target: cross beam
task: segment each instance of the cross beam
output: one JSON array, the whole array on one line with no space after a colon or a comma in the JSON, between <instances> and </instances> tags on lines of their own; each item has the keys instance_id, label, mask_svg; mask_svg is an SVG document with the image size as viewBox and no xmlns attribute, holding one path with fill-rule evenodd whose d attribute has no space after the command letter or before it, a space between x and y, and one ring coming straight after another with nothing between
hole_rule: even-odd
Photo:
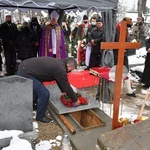
<instances>
[{"instance_id":1,"label":"cross beam","mask_svg":"<svg viewBox=\"0 0 150 150\"><path fill-rule=\"evenodd\" d=\"M122 21L121 23L121 27L119 39L119 42L102 42L101 44L101 48L102 50L109 49L117 49L118 51L118 59L116 68L115 79L115 84L114 99L113 112L112 129L113 129L117 128L118 124L119 107L120 103L121 92L122 76L123 70L124 56L125 50L132 49L140 48L141 46L141 44L139 42L137 43L126 42L127 28L127 23L126 21Z\"/></svg>"}]
</instances>

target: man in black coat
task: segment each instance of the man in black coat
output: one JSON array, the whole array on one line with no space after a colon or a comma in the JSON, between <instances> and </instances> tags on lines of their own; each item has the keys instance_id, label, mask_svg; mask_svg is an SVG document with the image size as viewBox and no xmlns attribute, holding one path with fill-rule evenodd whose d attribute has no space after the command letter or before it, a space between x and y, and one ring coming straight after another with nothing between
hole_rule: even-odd
<instances>
[{"instance_id":1,"label":"man in black coat","mask_svg":"<svg viewBox=\"0 0 150 150\"><path fill-rule=\"evenodd\" d=\"M90 38L92 46L91 47L91 52L89 65L90 69L92 67L98 67L100 66L101 58L101 52L100 48L101 46L101 42L105 41L104 40L104 36L103 29L102 17L101 19L100 17L96 19L96 27L93 28L91 32Z\"/></svg>"},{"instance_id":2,"label":"man in black coat","mask_svg":"<svg viewBox=\"0 0 150 150\"><path fill-rule=\"evenodd\" d=\"M3 42L4 52L6 63L6 73L7 71L6 75L14 75L16 70L16 44L17 30L17 26L13 23L12 23L11 19L11 15L7 15L6 17L6 21L5 22L1 24L0 29L1 37Z\"/></svg>"},{"instance_id":3,"label":"man in black coat","mask_svg":"<svg viewBox=\"0 0 150 150\"><path fill-rule=\"evenodd\" d=\"M38 98L37 114L36 117L37 120L42 122L47 123L51 122L51 119L47 118L45 113L48 103L50 96L50 94L48 90L43 84L42 82L47 81L51 81L55 80L62 93L66 93L71 100L72 98L73 104L73 106L77 106L81 104L80 103L73 90L68 82L67 73L77 68L77 64L74 58L72 57L71 57L64 59L58 59L50 57L36 57L34 58L26 59L19 65L18 74L19 75L33 80L33 89L34 101L37 101Z\"/></svg>"}]
</instances>

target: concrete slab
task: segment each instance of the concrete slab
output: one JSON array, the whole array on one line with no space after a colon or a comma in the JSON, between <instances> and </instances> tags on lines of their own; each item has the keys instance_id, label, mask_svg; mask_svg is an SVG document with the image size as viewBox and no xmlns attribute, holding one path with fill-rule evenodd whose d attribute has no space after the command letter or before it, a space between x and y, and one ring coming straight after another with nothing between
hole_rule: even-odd
<instances>
[{"instance_id":1,"label":"concrete slab","mask_svg":"<svg viewBox=\"0 0 150 150\"><path fill-rule=\"evenodd\" d=\"M62 103L60 99L60 97L62 94L60 90L57 85L49 85L45 87L47 87L47 88L50 92L50 102L52 105L52 106L57 113L60 114L64 114L73 112L77 111L90 109L92 108L96 108L100 107L100 103L99 102L94 100L88 96L88 95L83 92L82 92L79 90L76 91L83 95L89 100L89 104L87 105L85 105L77 107L73 107L69 108L67 107L63 104Z\"/></svg>"},{"instance_id":2,"label":"concrete slab","mask_svg":"<svg viewBox=\"0 0 150 150\"><path fill-rule=\"evenodd\" d=\"M150 123L150 119L143 121L139 123L133 124L128 125L118 129L113 130L113 131L101 134L99 138L98 139L98 144L101 148L102 149L119 150L149 150L150 148L150 141L149 143L150 135L150 129L149 127Z\"/></svg>"}]
</instances>

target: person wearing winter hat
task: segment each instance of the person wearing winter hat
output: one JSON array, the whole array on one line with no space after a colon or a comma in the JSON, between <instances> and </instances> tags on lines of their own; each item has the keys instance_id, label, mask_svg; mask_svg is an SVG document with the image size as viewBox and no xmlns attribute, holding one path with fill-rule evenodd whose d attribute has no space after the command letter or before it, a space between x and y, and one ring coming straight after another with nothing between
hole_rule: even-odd
<instances>
[{"instance_id":1,"label":"person wearing winter hat","mask_svg":"<svg viewBox=\"0 0 150 150\"><path fill-rule=\"evenodd\" d=\"M57 11L55 9L50 15L51 22L49 23L51 24L46 25L43 30L42 35L40 46L39 56L47 56L61 59L62 58L66 58L67 54L66 55L66 50L65 39L63 31L58 23L59 15Z\"/></svg>"},{"instance_id":2,"label":"person wearing winter hat","mask_svg":"<svg viewBox=\"0 0 150 150\"><path fill-rule=\"evenodd\" d=\"M83 22L78 26L77 35L77 39L81 40L85 38L86 36L87 38L87 32L88 26L90 26L89 22L88 17L89 16L85 15L83 17Z\"/></svg>"},{"instance_id":3,"label":"person wearing winter hat","mask_svg":"<svg viewBox=\"0 0 150 150\"><path fill-rule=\"evenodd\" d=\"M135 39L139 42L141 42L141 45L144 46L145 46L145 37L146 39L145 32L145 24L143 20L145 20L141 17L137 17L137 22L136 23L133 27L132 34L134 39Z\"/></svg>"},{"instance_id":4,"label":"person wearing winter hat","mask_svg":"<svg viewBox=\"0 0 150 150\"><path fill-rule=\"evenodd\" d=\"M29 25L29 28L32 33L34 37L34 42L33 46L34 52L34 56L37 57L39 52L39 49L41 38L42 33L43 29L39 23L37 17L33 17L32 16L31 21Z\"/></svg>"},{"instance_id":5,"label":"person wearing winter hat","mask_svg":"<svg viewBox=\"0 0 150 150\"><path fill-rule=\"evenodd\" d=\"M78 27L76 35L77 43L78 47L77 52L77 61L78 65L85 65L85 52L87 44L87 40L86 42L88 31L87 33L88 29L88 28L90 25L88 18L88 17L89 16L85 15L84 14L82 22Z\"/></svg>"}]
</instances>

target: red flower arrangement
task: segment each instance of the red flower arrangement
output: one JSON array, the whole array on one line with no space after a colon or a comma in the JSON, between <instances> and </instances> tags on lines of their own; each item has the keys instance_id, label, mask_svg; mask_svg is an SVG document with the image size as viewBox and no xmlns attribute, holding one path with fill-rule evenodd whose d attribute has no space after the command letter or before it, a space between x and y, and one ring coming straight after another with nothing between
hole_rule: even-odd
<instances>
[{"instance_id":1,"label":"red flower arrangement","mask_svg":"<svg viewBox=\"0 0 150 150\"><path fill-rule=\"evenodd\" d=\"M84 66L85 64L85 57L87 45L86 46L86 41L84 38L80 43L78 49L78 65L80 66Z\"/></svg>"},{"instance_id":2,"label":"red flower arrangement","mask_svg":"<svg viewBox=\"0 0 150 150\"><path fill-rule=\"evenodd\" d=\"M61 102L66 106L69 107L73 107L73 102L72 101L67 95L63 94L62 96L61 94L60 100L61 98ZM85 105L89 103L89 101L84 97L80 94L79 93L75 93L77 97L80 102L80 105Z\"/></svg>"}]
</instances>

